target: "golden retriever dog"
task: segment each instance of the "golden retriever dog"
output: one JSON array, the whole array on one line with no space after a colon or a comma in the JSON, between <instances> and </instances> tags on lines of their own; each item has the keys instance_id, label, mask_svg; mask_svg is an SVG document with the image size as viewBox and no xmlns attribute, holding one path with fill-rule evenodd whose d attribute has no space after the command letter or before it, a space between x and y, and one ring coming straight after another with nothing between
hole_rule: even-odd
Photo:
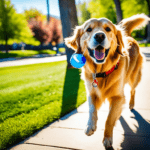
<instances>
[{"instance_id":1,"label":"golden retriever dog","mask_svg":"<svg viewBox=\"0 0 150 150\"><path fill-rule=\"evenodd\" d=\"M117 25L115 25L109 20L105 18L95 19L90 19L82 25L75 28L73 36L66 38L65 41L66 45L76 51L76 53L82 53L86 59L86 63L82 69L82 74L85 82L87 94L87 98L89 102L89 118L85 132L89 136L93 134L96 130L97 126L97 111L102 105L106 98L109 102L109 112L105 126L103 143L106 149L112 147L113 128L116 122L119 118L121 114L123 105L125 102L124 87L127 82L131 87L131 96L129 106L130 110L134 108L135 89L141 79L141 72L143 61L143 57L140 51L139 45L131 36L131 32L135 29L139 28L147 24L150 19L144 14L139 14L123 20Z\"/></svg>"}]
</instances>

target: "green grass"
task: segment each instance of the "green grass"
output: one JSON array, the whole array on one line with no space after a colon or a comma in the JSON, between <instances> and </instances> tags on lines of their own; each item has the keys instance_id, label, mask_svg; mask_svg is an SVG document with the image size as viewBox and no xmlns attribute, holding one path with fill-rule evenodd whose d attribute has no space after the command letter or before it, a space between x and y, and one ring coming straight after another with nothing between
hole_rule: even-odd
<instances>
[{"instance_id":1,"label":"green grass","mask_svg":"<svg viewBox=\"0 0 150 150\"><path fill-rule=\"evenodd\" d=\"M76 108L85 101L86 97L85 90L83 82L79 77L80 71L75 69L66 70L66 61L59 62L40 64L28 65L24 66L10 67L0 68L0 130L0 149L4 149L18 142L31 135L36 131L42 128L46 125L50 123L59 118L65 114Z\"/></svg>"},{"instance_id":2,"label":"green grass","mask_svg":"<svg viewBox=\"0 0 150 150\"><path fill-rule=\"evenodd\" d=\"M8 45L12 45L14 42L19 44L19 43L23 42L30 45L39 46L40 44L40 43L36 38L32 37L28 38L27 38L20 40L22 39L18 40L20 39L10 39L6 42L8 42ZM0 40L0 44L6 45L5 44L7 43L3 40Z\"/></svg>"},{"instance_id":3,"label":"green grass","mask_svg":"<svg viewBox=\"0 0 150 150\"><path fill-rule=\"evenodd\" d=\"M141 47L150 47L150 43L142 43L138 45Z\"/></svg>"},{"instance_id":4,"label":"green grass","mask_svg":"<svg viewBox=\"0 0 150 150\"><path fill-rule=\"evenodd\" d=\"M4 58L17 57L30 57L34 55L41 54L48 54L52 55L56 54L56 51L50 50L20 50L12 51L10 50L8 54L4 52L1 52L0 50L0 58ZM60 48L59 51L61 52L65 52L65 49L64 48Z\"/></svg>"}]
</instances>

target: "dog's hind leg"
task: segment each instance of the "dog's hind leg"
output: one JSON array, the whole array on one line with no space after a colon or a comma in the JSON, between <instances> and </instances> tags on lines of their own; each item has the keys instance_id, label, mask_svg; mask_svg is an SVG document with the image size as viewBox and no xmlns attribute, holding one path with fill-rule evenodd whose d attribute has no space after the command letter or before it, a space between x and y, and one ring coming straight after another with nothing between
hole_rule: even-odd
<instances>
[{"instance_id":1,"label":"dog's hind leg","mask_svg":"<svg viewBox=\"0 0 150 150\"><path fill-rule=\"evenodd\" d=\"M131 89L131 96L129 104L129 108L131 111L134 107L135 103L135 89Z\"/></svg>"},{"instance_id":2,"label":"dog's hind leg","mask_svg":"<svg viewBox=\"0 0 150 150\"><path fill-rule=\"evenodd\" d=\"M132 110L134 108L135 102L135 89L139 82L140 82L141 78L141 69L137 70L139 71L133 73L130 78L129 83L129 84L131 87L131 95L129 105L130 110Z\"/></svg>"}]
</instances>

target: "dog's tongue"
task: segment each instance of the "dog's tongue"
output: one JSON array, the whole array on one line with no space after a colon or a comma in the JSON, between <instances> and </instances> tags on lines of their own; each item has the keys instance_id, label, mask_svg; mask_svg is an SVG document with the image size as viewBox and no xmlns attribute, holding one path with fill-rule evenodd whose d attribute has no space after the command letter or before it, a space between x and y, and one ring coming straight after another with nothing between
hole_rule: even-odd
<instances>
[{"instance_id":1,"label":"dog's tongue","mask_svg":"<svg viewBox=\"0 0 150 150\"><path fill-rule=\"evenodd\" d=\"M95 57L97 60L101 60L104 59L105 55L105 50L104 49L98 50L100 49L95 49Z\"/></svg>"}]
</instances>

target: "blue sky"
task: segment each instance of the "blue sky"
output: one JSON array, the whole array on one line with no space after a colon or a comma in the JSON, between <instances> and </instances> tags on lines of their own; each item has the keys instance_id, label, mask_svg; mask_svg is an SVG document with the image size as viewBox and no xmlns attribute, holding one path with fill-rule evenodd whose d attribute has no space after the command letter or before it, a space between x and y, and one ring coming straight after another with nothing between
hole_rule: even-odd
<instances>
[{"instance_id":1,"label":"blue sky","mask_svg":"<svg viewBox=\"0 0 150 150\"><path fill-rule=\"evenodd\" d=\"M25 9L30 9L31 7L35 8L39 10L44 14L47 14L46 0L11 0L11 2L14 6L17 11L17 13L23 13ZM51 15L58 16L59 18L60 14L59 9L58 0L49 0L50 12ZM80 2L87 1L85 0L75 0L76 4Z\"/></svg>"}]
</instances>

